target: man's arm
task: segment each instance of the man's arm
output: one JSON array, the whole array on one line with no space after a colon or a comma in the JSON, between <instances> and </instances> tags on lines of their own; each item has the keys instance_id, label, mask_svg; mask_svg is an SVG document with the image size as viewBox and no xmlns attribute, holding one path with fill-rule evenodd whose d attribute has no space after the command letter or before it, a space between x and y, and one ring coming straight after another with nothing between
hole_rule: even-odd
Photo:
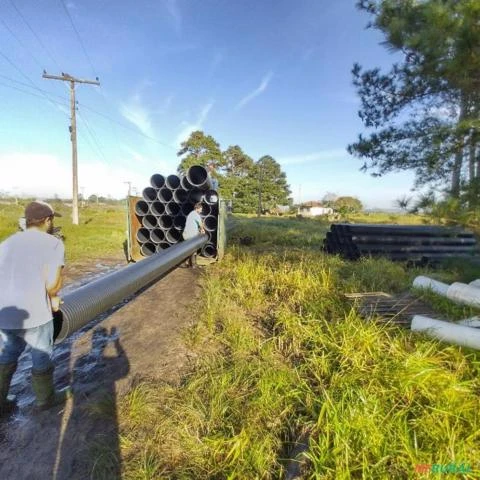
<instances>
[{"instance_id":1,"label":"man's arm","mask_svg":"<svg viewBox=\"0 0 480 480\"><path fill-rule=\"evenodd\" d=\"M63 283L63 275L62 277L63 270L63 266L59 266L57 270L53 283L51 284L46 287L48 295L51 297L56 296L58 292L62 287Z\"/></svg>"}]
</instances>

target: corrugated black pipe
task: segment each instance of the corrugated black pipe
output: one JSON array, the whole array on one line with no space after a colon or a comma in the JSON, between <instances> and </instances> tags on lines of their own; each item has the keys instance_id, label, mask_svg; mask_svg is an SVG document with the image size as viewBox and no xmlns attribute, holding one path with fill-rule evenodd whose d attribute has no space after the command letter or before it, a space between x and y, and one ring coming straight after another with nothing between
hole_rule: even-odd
<instances>
[{"instance_id":1,"label":"corrugated black pipe","mask_svg":"<svg viewBox=\"0 0 480 480\"><path fill-rule=\"evenodd\" d=\"M55 315L56 341L58 343L87 324L97 316L116 305L126 298L135 293L159 278L203 246L207 240L207 235L200 235L187 241L182 242L165 250L90 283L64 296L60 311Z\"/></svg>"},{"instance_id":2,"label":"corrugated black pipe","mask_svg":"<svg viewBox=\"0 0 480 480\"><path fill-rule=\"evenodd\" d=\"M165 183L165 179L163 175L159 174L155 174L151 176L150 183L153 188L159 189L164 187Z\"/></svg>"}]
</instances>

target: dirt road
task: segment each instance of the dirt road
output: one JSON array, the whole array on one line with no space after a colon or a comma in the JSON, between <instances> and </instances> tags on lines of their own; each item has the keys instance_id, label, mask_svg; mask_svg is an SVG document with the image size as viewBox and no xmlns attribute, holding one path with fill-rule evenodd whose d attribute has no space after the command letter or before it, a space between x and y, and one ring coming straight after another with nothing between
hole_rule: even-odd
<instances>
[{"instance_id":1,"label":"dirt road","mask_svg":"<svg viewBox=\"0 0 480 480\"><path fill-rule=\"evenodd\" d=\"M181 332L195 322L194 304L200 293L199 281L200 273L189 269L177 268L147 290L131 300L88 331L75 335L55 348L56 381L59 386L72 382L75 397L63 408L58 407L34 416L32 411L33 399L30 384L30 366L28 354L21 359L11 390L19 396L19 414L0 424L0 479L31 480L69 480L95 478L95 469L89 452L92 447L104 449L112 458L111 479L120 478L120 463L113 458L120 453L116 407L117 399L139 378L150 377L177 384L188 365L188 352L183 344ZM68 268L66 275L71 289L121 265L121 258L99 260L90 264L76 264ZM100 416L91 414L102 403L107 403L110 414Z\"/></svg>"}]
</instances>

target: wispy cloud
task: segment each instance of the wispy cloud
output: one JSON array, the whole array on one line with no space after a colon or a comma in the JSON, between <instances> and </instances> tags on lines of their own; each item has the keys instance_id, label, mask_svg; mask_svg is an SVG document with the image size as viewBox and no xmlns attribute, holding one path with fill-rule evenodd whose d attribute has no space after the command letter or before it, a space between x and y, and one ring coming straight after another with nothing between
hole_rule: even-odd
<instances>
[{"instance_id":1,"label":"wispy cloud","mask_svg":"<svg viewBox=\"0 0 480 480\"><path fill-rule=\"evenodd\" d=\"M152 86L154 84L148 80L143 80L137 87L135 93L131 96L127 102L120 105L120 112L123 117L133 124L144 134L148 136L154 136L154 132L151 120L151 113L143 103L142 96L142 92L148 87Z\"/></svg>"},{"instance_id":2,"label":"wispy cloud","mask_svg":"<svg viewBox=\"0 0 480 480\"><path fill-rule=\"evenodd\" d=\"M180 33L182 29L182 17L180 9L178 5L178 0L165 0L166 7L169 14L171 18L174 28L177 33Z\"/></svg>"},{"instance_id":3,"label":"wispy cloud","mask_svg":"<svg viewBox=\"0 0 480 480\"><path fill-rule=\"evenodd\" d=\"M335 149L329 149L311 153L277 158L278 162L283 166L294 165L319 161L337 160L338 159L347 157L348 155L347 151L343 148L339 148Z\"/></svg>"},{"instance_id":4,"label":"wispy cloud","mask_svg":"<svg viewBox=\"0 0 480 480\"><path fill-rule=\"evenodd\" d=\"M236 105L235 110L238 110L244 107L248 103L261 94L266 90L273 76L273 72L269 72L268 74L263 77L259 86L254 90L241 99L239 103Z\"/></svg>"},{"instance_id":5,"label":"wispy cloud","mask_svg":"<svg viewBox=\"0 0 480 480\"><path fill-rule=\"evenodd\" d=\"M182 129L176 137L175 142L175 146L180 145L183 141L187 139L191 133L197 130L201 130L214 104L214 101L210 101L204 105L200 111L196 121L192 122L182 122Z\"/></svg>"}]
</instances>

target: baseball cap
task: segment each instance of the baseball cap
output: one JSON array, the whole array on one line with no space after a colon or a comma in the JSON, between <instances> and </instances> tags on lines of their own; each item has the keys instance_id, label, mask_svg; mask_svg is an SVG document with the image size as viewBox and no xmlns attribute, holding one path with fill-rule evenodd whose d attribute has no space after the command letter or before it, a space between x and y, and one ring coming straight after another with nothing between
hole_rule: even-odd
<instances>
[{"instance_id":1,"label":"baseball cap","mask_svg":"<svg viewBox=\"0 0 480 480\"><path fill-rule=\"evenodd\" d=\"M40 220L47 217L54 216L61 217L61 214L57 213L53 209L48 203L38 200L37 200L28 204L25 209L25 218L28 220Z\"/></svg>"}]
</instances>

